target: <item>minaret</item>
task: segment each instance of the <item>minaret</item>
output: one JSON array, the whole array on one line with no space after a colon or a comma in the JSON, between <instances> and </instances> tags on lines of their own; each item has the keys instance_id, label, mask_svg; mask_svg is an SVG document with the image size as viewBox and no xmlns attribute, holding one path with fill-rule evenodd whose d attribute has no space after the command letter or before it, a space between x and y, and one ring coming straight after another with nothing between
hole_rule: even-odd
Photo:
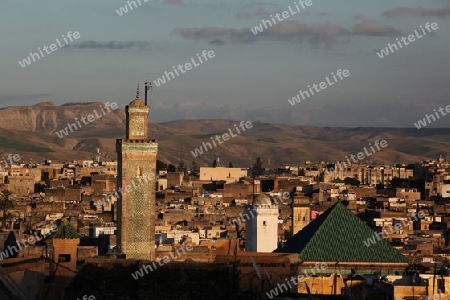
<instances>
[{"instance_id":1,"label":"minaret","mask_svg":"<svg viewBox=\"0 0 450 300\"><path fill-rule=\"evenodd\" d=\"M118 177L117 184L119 197L118 202L118 220L117 241L120 252L126 255L127 259L155 260L155 214L156 161L158 145L155 139L149 139L148 117L150 108L139 98L139 85L138 85L135 99L126 108L126 138L116 140L116 149L118 156Z\"/></svg>"},{"instance_id":2,"label":"minaret","mask_svg":"<svg viewBox=\"0 0 450 300\"><path fill-rule=\"evenodd\" d=\"M246 221L246 240L245 245L246 251L259 252L272 252L278 248L278 205L274 204L268 196L264 194L261 194L255 197L251 205L246 205L243 217Z\"/></svg>"}]
</instances>

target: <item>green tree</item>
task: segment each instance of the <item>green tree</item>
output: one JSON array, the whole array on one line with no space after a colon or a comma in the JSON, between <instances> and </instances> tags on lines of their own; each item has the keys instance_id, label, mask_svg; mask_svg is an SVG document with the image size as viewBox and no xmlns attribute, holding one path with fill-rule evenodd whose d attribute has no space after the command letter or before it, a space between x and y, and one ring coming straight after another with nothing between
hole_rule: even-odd
<instances>
[{"instance_id":1,"label":"green tree","mask_svg":"<svg viewBox=\"0 0 450 300\"><path fill-rule=\"evenodd\" d=\"M257 158L253 166L252 171L253 175L255 176L259 176L264 174L264 169L262 165L262 161L260 157L257 157Z\"/></svg>"},{"instance_id":2,"label":"green tree","mask_svg":"<svg viewBox=\"0 0 450 300\"><path fill-rule=\"evenodd\" d=\"M171 173L176 172L176 168L173 164L169 164L167 168L167 172Z\"/></svg>"},{"instance_id":3,"label":"green tree","mask_svg":"<svg viewBox=\"0 0 450 300\"><path fill-rule=\"evenodd\" d=\"M215 168L217 167L217 162L215 158L212 164L212 167Z\"/></svg>"},{"instance_id":4,"label":"green tree","mask_svg":"<svg viewBox=\"0 0 450 300\"><path fill-rule=\"evenodd\" d=\"M6 189L5 189L1 191L0 208L3 212L2 228L5 228L6 223L8 215L8 210L14 206L14 203L12 199L11 198L12 192Z\"/></svg>"},{"instance_id":5,"label":"green tree","mask_svg":"<svg viewBox=\"0 0 450 300\"><path fill-rule=\"evenodd\" d=\"M191 173L196 174L198 173L199 169L198 164L194 161L192 161L191 172Z\"/></svg>"},{"instance_id":6,"label":"green tree","mask_svg":"<svg viewBox=\"0 0 450 300\"><path fill-rule=\"evenodd\" d=\"M186 167L183 160L180 159L179 166L178 164L177 171L180 172L184 172L186 171Z\"/></svg>"},{"instance_id":7,"label":"green tree","mask_svg":"<svg viewBox=\"0 0 450 300\"><path fill-rule=\"evenodd\" d=\"M166 170L168 167L169 166L165 163L159 160L157 160L156 163L156 172L159 172L161 170Z\"/></svg>"},{"instance_id":8,"label":"green tree","mask_svg":"<svg viewBox=\"0 0 450 300\"><path fill-rule=\"evenodd\" d=\"M229 169L230 168L233 168L233 163L230 161L228 164Z\"/></svg>"},{"instance_id":9,"label":"green tree","mask_svg":"<svg viewBox=\"0 0 450 300\"><path fill-rule=\"evenodd\" d=\"M358 186L360 185L360 181L355 178L347 177L344 179L344 183L347 185Z\"/></svg>"}]
</instances>

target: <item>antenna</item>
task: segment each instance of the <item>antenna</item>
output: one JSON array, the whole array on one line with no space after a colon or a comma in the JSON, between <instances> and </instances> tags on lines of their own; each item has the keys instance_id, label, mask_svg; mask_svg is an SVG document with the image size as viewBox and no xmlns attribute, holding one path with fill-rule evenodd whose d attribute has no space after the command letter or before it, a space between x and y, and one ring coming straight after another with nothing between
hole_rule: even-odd
<instances>
[{"instance_id":1,"label":"antenna","mask_svg":"<svg viewBox=\"0 0 450 300\"><path fill-rule=\"evenodd\" d=\"M272 289L273 285L273 282L270 275L264 267L263 269L266 275L267 279L269 282L271 286Z\"/></svg>"},{"instance_id":2,"label":"antenna","mask_svg":"<svg viewBox=\"0 0 450 300\"><path fill-rule=\"evenodd\" d=\"M260 280L262 279L261 274L257 265L255 261L252 256L249 256L250 259L252 263L252 265L255 271L257 276Z\"/></svg>"},{"instance_id":3,"label":"antenna","mask_svg":"<svg viewBox=\"0 0 450 300\"><path fill-rule=\"evenodd\" d=\"M148 106L148 90L150 90L150 105L151 103L152 89L152 85L151 81L146 81L145 84L145 105Z\"/></svg>"}]
</instances>

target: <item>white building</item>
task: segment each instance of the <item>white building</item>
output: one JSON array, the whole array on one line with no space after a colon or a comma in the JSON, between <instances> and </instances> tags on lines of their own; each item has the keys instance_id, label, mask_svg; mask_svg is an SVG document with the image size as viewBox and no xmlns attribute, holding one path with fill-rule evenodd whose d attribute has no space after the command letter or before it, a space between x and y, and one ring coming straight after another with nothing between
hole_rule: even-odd
<instances>
[{"instance_id":1,"label":"white building","mask_svg":"<svg viewBox=\"0 0 450 300\"><path fill-rule=\"evenodd\" d=\"M278 228L278 205L272 203L270 198L264 194L259 194L253 201L252 205L246 205L244 217L246 221L246 251L261 252L272 252L277 248Z\"/></svg>"}]
</instances>

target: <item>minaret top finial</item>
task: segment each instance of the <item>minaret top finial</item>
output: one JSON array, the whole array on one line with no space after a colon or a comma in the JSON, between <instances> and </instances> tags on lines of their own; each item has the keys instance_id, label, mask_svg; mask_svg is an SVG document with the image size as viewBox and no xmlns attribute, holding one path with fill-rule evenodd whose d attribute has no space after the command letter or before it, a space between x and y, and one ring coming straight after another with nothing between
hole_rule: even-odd
<instances>
[{"instance_id":1,"label":"minaret top finial","mask_svg":"<svg viewBox=\"0 0 450 300\"><path fill-rule=\"evenodd\" d=\"M136 99L139 99L139 84L138 82L136 94Z\"/></svg>"}]
</instances>

